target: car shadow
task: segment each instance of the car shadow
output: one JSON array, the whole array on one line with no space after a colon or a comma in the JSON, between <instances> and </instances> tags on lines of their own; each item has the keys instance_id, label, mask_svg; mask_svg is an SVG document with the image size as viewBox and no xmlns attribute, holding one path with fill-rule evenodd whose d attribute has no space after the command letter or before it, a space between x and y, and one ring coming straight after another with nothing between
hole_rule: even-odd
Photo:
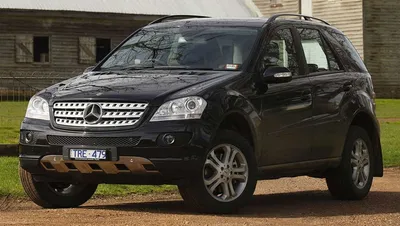
<instances>
[{"instance_id":1,"label":"car shadow","mask_svg":"<svg viewBox=\"0 0 400 226\"><path fill-rule=\"evenodd\" d=\"M236 213L228 216L235 216L255 218L269 217L280 218L294 218L310 216L315 217L344 216L359 215L371 215L387 213L396 213L400 212L400 192L371 191L366 199L359 201L346 201L334 200L327 191L302 191L304 192L283 193L259 195L255 195L248 205ZM85 206L80 208L100 209L124 211L146 212L172 214L199 214L187 208L182 201L178 200L172 201L143 202L137 203L127 203L108 205Z\"/></svg>"}]
</instances>

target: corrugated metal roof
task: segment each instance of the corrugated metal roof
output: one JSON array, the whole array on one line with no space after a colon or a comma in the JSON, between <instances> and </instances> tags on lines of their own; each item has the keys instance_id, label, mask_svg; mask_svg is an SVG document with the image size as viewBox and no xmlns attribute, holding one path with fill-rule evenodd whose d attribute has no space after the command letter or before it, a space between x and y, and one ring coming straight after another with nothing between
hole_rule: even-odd
<instances>
[{"instance_id":1,"label":"corrugated metal roof","mask_svg":"<svg viewBox=\"0 0 400 226\"><path fill-rule=\"evenodd\" d=\"M98 12L103 13L141 14L142 15L167 15L186 14L203 15L215 17L252 17L261 15L257 8L251 0L0 0L0 9L16 9L39 10L64 11Z\"/></svg>"}]
</instances>

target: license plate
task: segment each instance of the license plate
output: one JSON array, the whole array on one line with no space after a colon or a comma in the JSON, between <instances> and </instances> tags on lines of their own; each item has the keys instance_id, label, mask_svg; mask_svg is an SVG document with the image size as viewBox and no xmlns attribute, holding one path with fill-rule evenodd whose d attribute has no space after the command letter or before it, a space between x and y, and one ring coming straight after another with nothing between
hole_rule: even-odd
<instances>
[{"instance_id":1,"label":"license plate","mask_svg":"<svg viewBox=\"0 0 400 226\"><path fill-rule=\"evenodd\" d=\"M106 160L107 158L107 151L105 150L87 149L70 149L70 157L71 159L80 160Z\"/></svg>"}]
</instances>

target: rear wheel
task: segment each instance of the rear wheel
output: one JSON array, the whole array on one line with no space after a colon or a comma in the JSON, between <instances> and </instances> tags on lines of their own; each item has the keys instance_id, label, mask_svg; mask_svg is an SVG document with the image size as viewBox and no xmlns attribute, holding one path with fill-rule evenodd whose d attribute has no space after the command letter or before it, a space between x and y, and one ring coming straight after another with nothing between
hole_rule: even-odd
<instances>
[{"instance_id":1,"label":"rear wheel","mask_svg":"<svg viewBox=\"0 0 400 226\"><path fill-rule=\"evenodd\" d=\"M196 175L186 183L179 186L179 190L185 202L191 206L202 212L215 213L229 213L234 211L245 204L251 197L254 191L256 184L256 164L252 149L247 140L238 134L232 131L221 131L217 136L211 149L206 156L201 174Z\"/></svg>"},{"instance_id":2,"label":"rear wheel","mask_svg":"<svg viewBox=\"0 0 400 226\"><path fill-rule=\"evenodd\" d=\"M73 184L63 183L39 182L35 181L30 173L20 167L19 172L21 182L24 189L29 198L36 204L42 207L47 208L66 208L77 207L81 205L91 198L98 186L94 184Z\"/></svg>"},{"instance_id":3,"label":"rear wheel","mask_svg":"<svg viewBox=\"0 0 400 226\"><path fill-rule=\"evenodd\" d=\"M373 179L373 151L370 139L367 133L363 128L356 126L351 126L349 130L343 152L342 161L339 167L328 174L326 180L330 193L335 197L339 199L359 200L365 197L369 193Z\"/></svg>"}]
</instances>

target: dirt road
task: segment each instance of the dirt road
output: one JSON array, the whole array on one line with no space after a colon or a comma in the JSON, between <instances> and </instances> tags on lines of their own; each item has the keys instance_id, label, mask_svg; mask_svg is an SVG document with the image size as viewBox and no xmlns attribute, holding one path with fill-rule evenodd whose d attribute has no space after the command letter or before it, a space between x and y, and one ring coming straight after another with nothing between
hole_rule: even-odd
<instances>
[{"instance_id":1,"label":"dirt road","mask_svg":"<svg viewBox=\"0 0 400 226\"><path fill-rule=\"evenodd\" d=\"M256 194L250 204L235 215L225 215L221 216L196 214L187 210L178 194L169 194L125 197L109 199L93 199L81 208L50 210L41 209L29 202L11 202L6 210L0 211L0 225L138 225L268 225L396 225L400 225L400 169L387 169L384 178L375 178L372 190L368 198L362 201L354 201L350 202L333 200L328 193L324 180L305 177L285 179L270 181L262 181L258 183Z\"/></svg>"}]
</instances>

